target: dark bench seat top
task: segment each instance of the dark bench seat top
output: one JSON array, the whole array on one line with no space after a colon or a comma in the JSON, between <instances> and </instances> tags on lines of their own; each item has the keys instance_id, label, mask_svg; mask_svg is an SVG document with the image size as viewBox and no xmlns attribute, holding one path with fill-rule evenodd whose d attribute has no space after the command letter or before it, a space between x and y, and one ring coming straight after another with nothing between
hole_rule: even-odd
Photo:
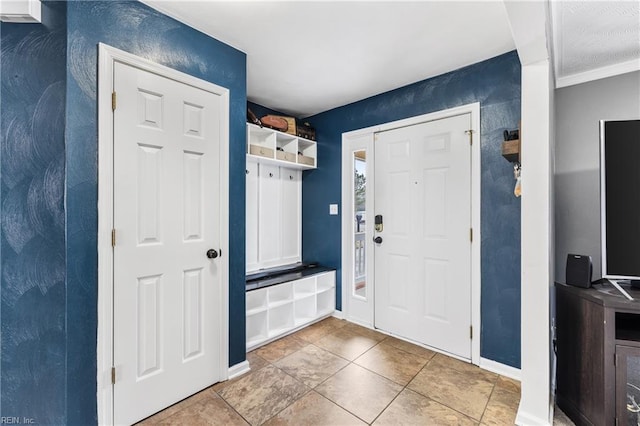
<instances>
[{"instance_id":1,"label":"dark bench seat top","mask_svg":"<svg viewBox=\"0 0 640 426\"><path fill-rule=\"evenodd\" d=\"M325 272L333 271L335 269L326 267L313 263L296 263L296 264L264 269L246 276L246 291L249 291L270 286L300 279Z\"/></svg>"}]
</instances>

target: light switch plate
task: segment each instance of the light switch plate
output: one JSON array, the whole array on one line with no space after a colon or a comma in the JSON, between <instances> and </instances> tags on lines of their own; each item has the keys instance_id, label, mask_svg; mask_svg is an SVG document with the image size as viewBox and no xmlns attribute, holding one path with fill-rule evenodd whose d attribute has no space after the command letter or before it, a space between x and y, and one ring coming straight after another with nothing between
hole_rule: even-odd
<instances>
[{"instance_id":1,"label":"light switch plate","mask_svg":"<svg viewBox=\"0 0 640 426\"><path fill-rule=\"evenodd\" d=\"M330 204L329 209L329 214L332 215L338 215L338 204Z\"/></svg>"}]
</instances>

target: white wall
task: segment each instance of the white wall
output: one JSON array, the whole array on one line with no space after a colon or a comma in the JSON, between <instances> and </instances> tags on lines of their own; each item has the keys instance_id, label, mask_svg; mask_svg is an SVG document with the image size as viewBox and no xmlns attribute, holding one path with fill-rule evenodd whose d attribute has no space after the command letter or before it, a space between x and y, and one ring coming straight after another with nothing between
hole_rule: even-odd
<instances>
[{"instance_id":1,"label":"white wall","mask_svg":"<svg viewBox=\"0 0 640 426\"><path fill-rule=\"evenodd\" d=\"M640 72L634 72L556 90L556 140L555 203L556 234L555 279L561 282L565 280L566 255L570 253L591 255L593 259L593 279L601 278L600 245L599 149L599 119L640 119Z\"/></svg>"},{"instance_id":2,"label":"white wall","mask_svg":"<svg viewBox=\"0 0 640 426\"><path fill-rule=\"evenodd\" d=\"M513 36L522 65L522 120L521 149L522 180L521 225L521 398L516 421L520 425L550 425L553 399L551 392L553 356L550 328L553 289L554 247L553 185L554 153L553 142L554 130L554 87L551 62L548 46L549 23L548 2L504 0Z\"/></svg>"},{"instance_id":3,"label":"white wall","mask_svg":"<svg viewBox=\"0 0 640 426\"><path fill-rule=\"evenodd\" d=\"M552 118L553 84L549 60L542 60L522 67L522 133L521 137L522 187L521 245L522 261L521 284L521 325L522 331L521 350L521 399L516 422L521 425L550 425L551 408L550 329L550 299L553 283L553 195L553 122Z\"/></svg>"}]
</instances>

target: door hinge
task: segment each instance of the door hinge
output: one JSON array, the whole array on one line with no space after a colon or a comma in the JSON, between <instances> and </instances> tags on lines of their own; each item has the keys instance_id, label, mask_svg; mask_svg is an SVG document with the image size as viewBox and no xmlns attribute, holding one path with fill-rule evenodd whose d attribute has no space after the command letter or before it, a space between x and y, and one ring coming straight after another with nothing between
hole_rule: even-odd
<instances>
[{"instance_id":1,"label":"door hinge","mask_svg":"<svg viewBox=\"0 0 640 426\"><path fill-rule=\"evenodd\" d=\"M116 109L116 91L112 92L112 99L111 101L112 105L112 111L115 111Z\"/></svg>"},{"instance_id":2,"label":"door hinge","mask_svg":"<svg viewBox=\"0 0 640 426\"><path fill-rule=\"evenodd\" d=\"M470 339L473 339L473 326L470 326Z\"/></svg>"},{"instance_id":3,"label":"door hinge","mask_svg":"<svg viewBox=\"0 0 640 426\"><path fill-rule=\"evenodd\" d=\"M473 228L470 228L470 242L473 242Z\"/></svg>"},{"instance_id":4,"label":"door hinge","mask_svg":"<svg viewBox=\"0 0 640 426\"><path fill-rule=\"evenodd\" d=\"M465 131L465 134L469 135L469 140L471 146L473 143L473 136L474 130L470 129Z\"/></svg>"},{"instance_id":5,"label":"door hinge","mask_svg":"<svg viewBox=\"0 0 640 426\"><path fill-rule=\"evenodd\" d=\"M116 371L115 367L112 367L111 372L111 383L114 384L116 383Z\"/></svg>"},{"instance_id":6,"label":"door hinge","mask_svg":"<svg viewBox=\"0 0 640 426\"><path fill-rule=\"evenodd\" d=\"M112 247L115 247L116 243L116 230L114 229L112 229L111 236L111 241Z\"/></svg>"},{"instance_id":7,"label":"door hinge","mask_svg":"<svg viewBox=\"0 0 640 426\"><path fill-rule=\"evenodd\" d=\"M618 362L618 357L617 353L614 353L614 366L617 366Z\"/></svg>"}]
</instances>

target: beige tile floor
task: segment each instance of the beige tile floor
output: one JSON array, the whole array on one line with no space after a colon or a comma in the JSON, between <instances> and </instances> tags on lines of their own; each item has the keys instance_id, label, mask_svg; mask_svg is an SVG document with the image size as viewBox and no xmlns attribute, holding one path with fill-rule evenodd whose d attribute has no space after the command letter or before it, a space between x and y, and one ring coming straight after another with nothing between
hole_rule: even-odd
<instances>
[{"instance_id":1,"label":"beige tile floor","mask_svg":"<svg viewBox=\"0 0 640 426\"><path fill-rule=\"evenodd\" d=\"M329 318L247 354L252 370L243 376L217 384L145 420L141 424L182 425L365 425L513 425L520 398L520 386L518 382L392 337L334 318Z\"/></svg>"}]
</instances>

